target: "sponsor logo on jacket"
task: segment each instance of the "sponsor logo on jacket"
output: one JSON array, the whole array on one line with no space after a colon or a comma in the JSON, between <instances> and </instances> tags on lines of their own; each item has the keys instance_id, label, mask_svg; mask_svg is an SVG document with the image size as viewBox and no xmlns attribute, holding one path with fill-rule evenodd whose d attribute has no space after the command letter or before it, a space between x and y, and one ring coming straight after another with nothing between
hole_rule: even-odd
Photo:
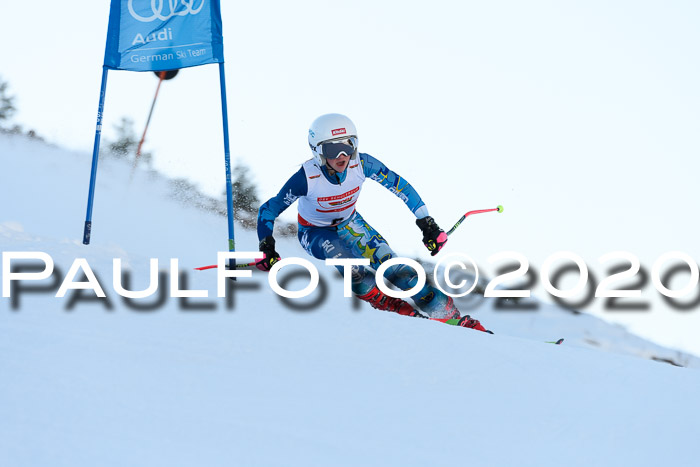
<instances>
[{"instance_id":1,"label":"sponsor logo on jacket","mask_svg":"<svg viewBox=\"0 0 700 467\"><path fill-rule=\"evenodd\" d=\"M351 201L352 201L352 197L339 201L335 202L330 202L329 205L332 206L339 206L347 203Z\"/></svg>"},{"instance_id":2,"label":"sponsor logo on jacket","mask_svg":"<svg viewBox=\"0 0 700 467\"><path fill-rule=\"evenodd\" d=\"M295 202L298 198L299 197L293 194L291 189L290 189L284 198L284 203L288 206L289 206Z\"/></svg>"},{"instance_id":3,"label":"sponsor logo on jacket","mask_svg":"<svg viewBox=\"0 0 700 467\"><path fill-rule=\"evenodd\" d=\"M339 212L349 208L355 204L357 200L355 195L359 192L360 188L359 186L355 188L339 195L320 197L317 200L320 207L325 209L317 209L318 212L324 212L328 213L333 212Z\"/></svg>"}]
</instances>

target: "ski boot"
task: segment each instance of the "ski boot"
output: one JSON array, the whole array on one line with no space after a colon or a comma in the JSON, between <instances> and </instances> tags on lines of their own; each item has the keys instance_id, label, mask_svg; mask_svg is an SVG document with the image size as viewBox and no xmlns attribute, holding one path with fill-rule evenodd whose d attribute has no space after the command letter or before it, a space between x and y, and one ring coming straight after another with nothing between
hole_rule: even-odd
<instances>
[{"instance_id":1,"label":"ski boot","mask_svg":"<svg viewBox=\"0 0 700 467\"><path fill-rule=\"evenodd\" d=\"M358 295L358 298L369 303L373 308L386 311L393 312L406 316L425 318L427 318L416 310L408 303L401 299L388 296L382 292L375 286L366 294L362 295Z\"/></svg>"},{"instance_id":2,"label":"ski boot","mask_svg":"<svg viewBox=\"0 0 700 467\"><path fill-rule=\"evenodd\" d=\"M456 325L463 327L477 330L491 334L493 334L493 332L484 328L478 320L472 318L468 315L464 316L457 321Z\"/></svg>"}]
</instances>

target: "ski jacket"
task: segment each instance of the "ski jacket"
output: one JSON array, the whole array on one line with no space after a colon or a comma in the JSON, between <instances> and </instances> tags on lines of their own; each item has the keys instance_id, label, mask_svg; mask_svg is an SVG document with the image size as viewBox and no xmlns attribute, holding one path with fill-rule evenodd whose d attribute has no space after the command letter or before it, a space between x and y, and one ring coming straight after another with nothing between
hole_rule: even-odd
<instances>
[{"instance_id":1,"label":"ski jacket","mask_svg":"<svg viewBox=\"0 0 700 467\"><path fill-rule=\"evenodd\" d=\"M364 181L368 178L378 182L404 202L417 218L422 218L428 215L427 208L414 188L404 179L386 167L382 162L368 154L360 153L357 159L352 160L344 172L330 176L326 167L320 167L311 159L305 162L297 172L291 176L276 196L267 201L259 209L257 225L258 237L262 239L272 234L276 218L297 200L299 200L299 223L305 226L330 227L344 221L352 215Z\"/></svg>"}]
</instances>

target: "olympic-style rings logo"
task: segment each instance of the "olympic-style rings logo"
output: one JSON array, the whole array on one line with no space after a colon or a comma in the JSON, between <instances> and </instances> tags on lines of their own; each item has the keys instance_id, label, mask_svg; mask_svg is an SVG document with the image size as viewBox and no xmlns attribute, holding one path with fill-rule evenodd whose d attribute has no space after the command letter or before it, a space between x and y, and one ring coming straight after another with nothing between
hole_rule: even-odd
<instances>
[{"instance_id":1,"label":"olympic-style rings logo","mask_svg":"<svg viewBox=\"0 0 700 467\"><path fill-rule=\"evenodd\" d=\"M134 0L128 0L128 6L129 12L134 19L141 22L152 22L156 20L164 21L174 16L185 16L189 14L194 15L198 14L203 7L206 0L202 0L199 6L195 8L194 5L197 0L150 0L152 15L145 17L138 14L133 7Z\"/></svg>"}]
</instances>

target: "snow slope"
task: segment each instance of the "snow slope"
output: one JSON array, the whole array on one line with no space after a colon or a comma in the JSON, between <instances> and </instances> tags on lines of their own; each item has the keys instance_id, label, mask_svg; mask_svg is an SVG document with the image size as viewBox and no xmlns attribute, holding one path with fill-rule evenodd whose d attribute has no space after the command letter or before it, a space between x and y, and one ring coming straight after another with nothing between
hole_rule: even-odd
<instances>
[{"instance_id":1,"label":"snow slope","mask_svg":"<svg viewBox=\"0 0 700 467\"><path fill-rule=\"evenodd\" d=\"M15 299L0 298L0 466L31 466L348 465L696 465L698 454L694 444L700 418L700 372L648 360L654 357L697 368L698 359L656 346L593 317L543 305L537 313L506 313L494 310L491 302L477 297L459 303L498 334L491 335L376 311L342 298L342 282L317 262L329 290L320 305L304 311L290 309L270 290L263 272L237 282L232 305L216 297L215 271L196 273L191 268L215 262L216 250L226 250L226 221L178 202L165 178L140 172L129 186L129 168L116 162L100 162L91 246L81 244L90 157L18 138L0 137L0 243L3 251L42 251L50 254L59 269L54 277L38 283L49 291L15 293ZM208 290L208 299L169 299L149 310L137 310L117 296L112 285L112 258L119 258L132 270L134 289L146 288L149 258L157 258L163 270L176 257L190 289ZM109 301L92 299L90 291L69 292L63 300L53 295L75 258L85 258L98 276ZM236 229L239 250L253 249L257 242L254 233ZM282 255L305 257L295 240L279 240ZM562 347L542 343L560 336L568 338ZM304 287L303 279L288 286ZM142 300L154 304L157 296Z\"/></svg>"}]
</instances>

